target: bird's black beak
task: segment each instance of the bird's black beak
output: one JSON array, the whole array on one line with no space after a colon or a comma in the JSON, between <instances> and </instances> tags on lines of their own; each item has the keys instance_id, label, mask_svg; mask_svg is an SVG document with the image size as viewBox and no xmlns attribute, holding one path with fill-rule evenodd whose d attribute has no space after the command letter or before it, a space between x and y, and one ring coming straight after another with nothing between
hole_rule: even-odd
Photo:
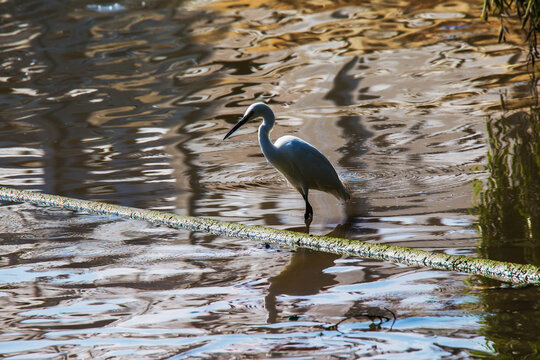
<instances>
[{"instance_id":1,"label":"bird's black beak","mask_svg":"<svg viewBox=\"0 0 540 360\"><path fill-rule=\"evenodd\" d=\"M250 120L251 116L251 114L249 114L245 116L227 133L223 139L224 140L225 140L229 137L237 130L249 120Z\"/></svg>"}]
</instances>

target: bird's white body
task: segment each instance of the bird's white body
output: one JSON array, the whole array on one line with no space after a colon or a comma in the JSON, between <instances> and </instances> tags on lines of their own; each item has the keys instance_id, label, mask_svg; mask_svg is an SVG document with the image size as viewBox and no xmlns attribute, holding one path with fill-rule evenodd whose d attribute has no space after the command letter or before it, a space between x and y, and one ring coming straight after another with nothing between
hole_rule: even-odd
<instances>
[{"instance_id":1,"label":"bird's white body","mask_svg":"<svg viewBox=\"0 0 540 360\"><path fill-rule=\"evenodd\" d=\"M305 221L308 229L312 218L313 212L308 200L308 193L310 189L328 192L341 199L348 200L350 196L333 167L327 158L312 145L297 137L288 135L280 137L276 142L272 143L269 136L275 124L275 118L271 109L265 103L255 103L248 107L243 117L229 132L223 139L226 139L248 120L261 116L264 117L258 131L259 144L264 155L270 164L276 168L303 197L306 203Z\"/></svg>"},{"instance_id":2,"label":"bird's white body","mask_svg":"<svg viewBox=\"0 0 540 360\"><path fill-rule=\"evenodd\" d=\"M325 156L321 153L313 146L305 141L297 137L288 135L280 137L272 146L262 146L266 143L261 142L261 130L264 125L259 128L259 139L263 153L269 163L275 167L301 195L307 195L309 189L318 190L330 193L336 197L345 200L349 199L350 196L340 180L334 168Z\"/></svg>"}]
</instances>

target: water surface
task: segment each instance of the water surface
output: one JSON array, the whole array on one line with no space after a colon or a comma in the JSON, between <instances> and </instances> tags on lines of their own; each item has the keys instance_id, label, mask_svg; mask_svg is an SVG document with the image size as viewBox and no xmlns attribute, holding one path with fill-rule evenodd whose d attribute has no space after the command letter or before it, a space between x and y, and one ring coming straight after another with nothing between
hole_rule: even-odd
<instances>
[{"instance_id":1,"label":"water surface","mask_svg":"<svg viewBox=\"0 0 540 360\"><path fill-rule=\"evenodd\" d=\"M368 2L123 1L119 2L6 0L1 5L0 144L0 184L68 196L298 231L303 228L303 200L263 158L257 143L257 122L250 123L225 142L221 139L253 101L266 101L277 115L273 138L290 133L309 141L327 155L354 195L345 205L327 194L311 192L315 216L311 232L473 256L480 241L475 224L472 180L487 178L486 118L503 116L499 98L517 99L528 95L528 77L518 36L498 45L498 23L480 20L481 6L460 1L435 2L379 1ZM465 275L411 268L387 263L277 247L199 233L187 233L138 222L7 203L1 209L0 297L1 309L0 355L9 358L118 358L265 357L318 358L343 357L431 359L537 355L536 289L512 289Z\"/></svg>"}]
</instances>

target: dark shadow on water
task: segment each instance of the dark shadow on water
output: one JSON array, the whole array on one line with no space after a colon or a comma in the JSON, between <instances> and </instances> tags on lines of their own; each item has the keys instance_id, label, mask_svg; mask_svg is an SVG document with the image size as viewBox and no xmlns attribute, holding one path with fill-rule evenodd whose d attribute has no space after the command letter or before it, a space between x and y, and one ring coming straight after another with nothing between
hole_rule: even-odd
<instances>
[{"instance_id":1,"label":"dark shadow on water","mask_svg":"<svg viewBox=\"0 0 540 360\"><path fill-rule=\"evenodd\" d=\"M364 78L356 76L359 68L363 66L361 57L354 57L348 62L347 62L334 78L333 86L325 96L325 98L332 101L338 106L349 106L357 104L357 101L365 90L361 89L361 83ZM343 129L343 133L342 137L347 140L347 151L343 151L343 156L340 162L342 166L353 169L360 169L364 166L359 156L364 152L362 148L364 142L373 135L362 123L362 118L359 116L352 115L340 117L338 124ZM346 213L347 219L346 223L356 223L367 214L368 205L365 198L354 197L354 189L351 189L353 198L346 203ZM357 185L364 186L363 182Z\"/></svg>"}]
</instances>

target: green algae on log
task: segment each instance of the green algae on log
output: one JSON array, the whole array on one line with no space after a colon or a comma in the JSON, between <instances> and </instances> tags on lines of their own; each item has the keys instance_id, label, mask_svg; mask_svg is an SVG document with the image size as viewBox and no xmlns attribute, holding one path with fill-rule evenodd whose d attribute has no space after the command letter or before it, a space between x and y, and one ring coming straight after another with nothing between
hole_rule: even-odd
<instances>
[{"instance_id":1,"label":"green algae on log","mask_svg":"<svg viewBox=\"0 0 540 360\"><path fill-rule=\"evenodd\" d=\"M414 266L468 273L515 284L527 284L540 285L540 268L533 265L527 265L496 261L459 255L450 255L409 248L364 242L363 241L321 236L312 236L307 234L252 225L244 225L205 218L179 215L164 212L134 208L86 200L82 200L66 197L4 187L0 187L0 200L18 202L25 202L41 206L51 206L66 209L108 215L118 216L147 221L156 224L193 231L202 231L232 237L243 238L292 246L296 246L350 256L357 256L373 259L382 260Z\"/></svg>"}]
</instances>

